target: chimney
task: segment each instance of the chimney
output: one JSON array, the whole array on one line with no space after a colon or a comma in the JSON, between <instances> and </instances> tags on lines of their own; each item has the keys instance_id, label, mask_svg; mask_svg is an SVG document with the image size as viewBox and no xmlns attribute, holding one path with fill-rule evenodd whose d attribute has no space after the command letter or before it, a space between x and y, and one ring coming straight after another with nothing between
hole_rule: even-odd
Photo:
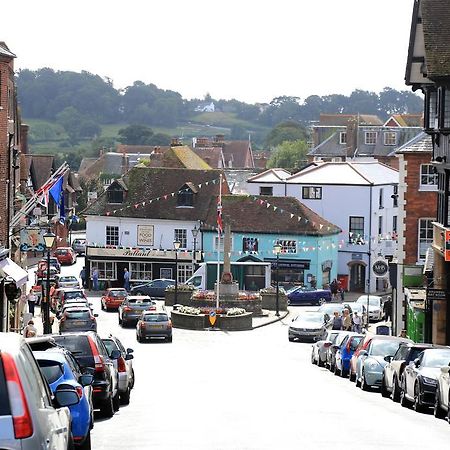
<instances>
[{"instance_id":1,"label":"chimney","mask_svg":"<svg viewBox=\"0 0 450 450\"><path fill-rule=\"evenodd\" d=\"M224 141L225 143L225 138L224 134L217 134L214 138L213 143L213 147L223 147Z\"/></svg>"},{"instance_id":2,"label":"chimney","mask_svg":"<svg viewBox=\"0 0 450 450\"><path fill-rule=\"evenodd\" d=\"M196 141L196 147L204 148L205 147L209 147L210 145L209 139L206 137L198 137Z\"/></svg>"},{"instance_id":3,"label":"chimney","mask_svg":"<svg viewBox=\"0 0 450 450\"><path fill-rule=\"evenodd\" d=\"M359 129L358 125L358 121L357 117L353 117L348 120L346 130L346 153L347 157L353 157L354 154L357 148L358 136Z\"/></svg>"},{"instance_id":4,"label":"chimney","mask_svg":"<svg viewBox=\"0 0 450 450\"><path fill-rule=\"evenodd\" d=\"M181 146L182 144L180 140L181 139L177 137L173 137L171 140L171 147L177 146Z\"/></svg>"},{"instance_id":5,"label":"chimney","mask_svg":"<svg viewBox=\"0 0 450 450\"><path fill-rule=\"evenodd\" d=\"M28 138L29 126L26 124L22 123L20 126L20 150L22 154L28 154Z\"/></svg>"}]
</instances>

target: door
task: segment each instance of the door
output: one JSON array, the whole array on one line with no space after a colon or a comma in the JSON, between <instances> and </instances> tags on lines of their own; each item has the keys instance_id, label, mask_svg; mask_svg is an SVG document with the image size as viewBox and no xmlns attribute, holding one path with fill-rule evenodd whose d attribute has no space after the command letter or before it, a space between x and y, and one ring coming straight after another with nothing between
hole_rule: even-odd
<instances>
[{"instance_id":1,"label":"door","mask_svg":"<svg viewBox=\"0 0 450 450\"><path fill-rule=\"evenodd\" d=\"M355 263L350 266L350 291L364 292L365 286L365 266L360 263Z\"/></svg>"},{"instance_id":2,"label":"door","mask_svg":"<svg viewBox=\"0 0 450 450\"><path fill-rule=\"evenodd\" d=\"M127 262L117 262L117 282L118 286L116 287L123 287L124 285L124 270L126 267L128 271L129 269L129 263ZM132 274L130 274L130 279L132 276Z\"/></svg>"}]
</instances>

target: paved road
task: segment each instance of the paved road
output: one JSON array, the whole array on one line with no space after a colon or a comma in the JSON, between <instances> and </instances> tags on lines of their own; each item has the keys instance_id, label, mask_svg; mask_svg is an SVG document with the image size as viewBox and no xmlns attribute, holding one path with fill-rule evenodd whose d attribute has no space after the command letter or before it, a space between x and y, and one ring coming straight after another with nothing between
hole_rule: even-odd
<instances>
[{"instance_id":1,"label":"paved road","mask_svg":"<svg viewBox=\"0 0 450 450\"><path fill-rule=\"evenodd\" d=\"M253 331L229 333L174 330L174 343L137 343L134 329L123 329L118 326L117 314L100 311L99 297L91 297L99 316L99 333L104 336L111 332L118 336L126 346L134 348L136 381L129 406L123 407L109 420L97 419L92 436L93 448L105 450L164 449L305 449L417 449L448 448L450 425L427 414L419 414L383 398L378 392L363 392L352 383L310 364L310 344L289 343L287 337L288 320ZM81 260L72 269L72 273L79 274Z\"/></svg>"}]
</instances>

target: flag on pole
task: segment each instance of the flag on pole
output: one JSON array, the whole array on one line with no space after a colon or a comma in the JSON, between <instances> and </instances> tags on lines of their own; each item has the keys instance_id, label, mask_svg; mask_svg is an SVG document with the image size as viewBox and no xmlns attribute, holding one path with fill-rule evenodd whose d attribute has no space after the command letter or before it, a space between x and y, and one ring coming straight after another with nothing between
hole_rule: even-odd
<instances>
[{"instance_id":1,"label":"flag on pole","mask_svg":"<svg viewBox=\"0 0 450 450\"><path fill-rule=\"evenodd\" d=\"M56 182L49 190L49 192L51 196L54 200L59 210L60 218L65 218L64 194L63 189L63 176L61 176Z\"/></svg>"}]
</instances>

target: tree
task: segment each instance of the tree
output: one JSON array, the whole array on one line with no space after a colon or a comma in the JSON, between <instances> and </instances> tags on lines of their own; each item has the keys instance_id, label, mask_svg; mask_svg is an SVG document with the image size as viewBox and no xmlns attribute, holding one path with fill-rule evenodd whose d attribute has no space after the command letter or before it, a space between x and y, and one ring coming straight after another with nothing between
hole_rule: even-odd
<instances>
[{"instance_id":1,"label":"tree","mask_svg":"<svg viewBox=\"0 0 450 450\"><path fill-rule=\"evenodd\" d=\"M122 144L133 145L151 145L151 139L154 133L151 128L143 125L131 125L118 131L119 138L118 139Z\"/></svg>"},{"instance_id":2,"label":"tree","mask_svg":"<svg viewBox=\"0 0 450 450\"><path fill-rule=\"evenodd\" d=\"M296 169L301 167L306 164L307 160L308 144L303 140L297 140L292 142L286 141L279 145L278 145L268 162L267 166L270 168L276 168L274 167L289 169Z\"/></svg>"},{"instance_id":3,"label":"tree","mask_svg":"<svg viewBox=\"0 0 450 450\"><path fill-rule=\"evenodd\" d=\"M306 140L308 135L307 130L303 126L298 123L290 121L280 123L275 127L271 131L268 135L266 139L265 145L270 149L274 148L286 141Z\"/></svg>"}]
</instances>

